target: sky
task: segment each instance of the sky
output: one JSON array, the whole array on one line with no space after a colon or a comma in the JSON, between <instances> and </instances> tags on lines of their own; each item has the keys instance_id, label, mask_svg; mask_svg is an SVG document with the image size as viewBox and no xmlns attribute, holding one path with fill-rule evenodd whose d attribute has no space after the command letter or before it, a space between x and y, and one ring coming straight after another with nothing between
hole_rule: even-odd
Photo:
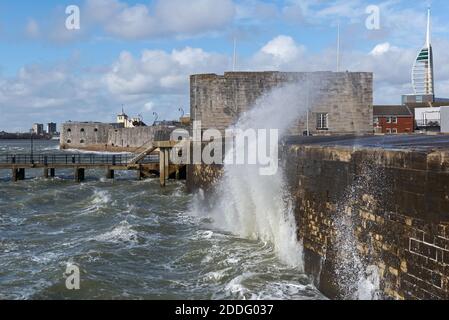
<instances>
[{"instance_id":1,"label":"sky","mask_svg":"<svg viewBox=\"0 0 449 320\"><path fill-rule=\"evenodd\" d=\"M449 0L422 1L396 0L375 1L355 0L282 0L278 1L258 0L61 0L5 0L0 3L0 131L28 131L33 123L76 121L93 121L114 122L123 105L129 116L141 115L146 123L152 123L155 111L160 119L177 119L180 115L179 107L189 111L189 75L200 73L222 73L233 69L234 39L236 44L236 71L337 71L337 26L340 25L341 43L341 71L368 71L374 73L374 104L400 104L401 95L413 93L411 83L411 69L417 54L425 43L427 7L432 5L432 34L437 97L449 97L449 24L447 17L449 10ZM66 20L74 21L66 9L73 5L79 7L79 29L67 29Z\"/></svg>"}]
</instances>

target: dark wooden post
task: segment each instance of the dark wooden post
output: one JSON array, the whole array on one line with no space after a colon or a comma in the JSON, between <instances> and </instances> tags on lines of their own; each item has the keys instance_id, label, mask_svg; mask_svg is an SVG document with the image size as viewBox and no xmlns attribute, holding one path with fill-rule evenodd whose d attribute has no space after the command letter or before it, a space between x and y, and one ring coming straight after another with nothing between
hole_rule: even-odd
<instances>
[{"instance_id":1,"label":"dark wooden post","mask_svg":"<svg viewBox=\"0 0 449 320\"><path fill-rule=\"evenodd\" d=\"M106 178L109 179L114 179L115 174L114 170L110 169L107 169L106 174Z\"/></svg>"},{"instance_id":2,"label":"dark wooden post","mask_svg":"<svg viewBox=\"0 0 449 320\"><path fill-rule=\"evenodd\" d=\"M75 168L75 172L74 177L75 175L75 180L76 182L80 182L84 181L85 177L85 169L83 168Z\"/></svg>"}]
</instances>

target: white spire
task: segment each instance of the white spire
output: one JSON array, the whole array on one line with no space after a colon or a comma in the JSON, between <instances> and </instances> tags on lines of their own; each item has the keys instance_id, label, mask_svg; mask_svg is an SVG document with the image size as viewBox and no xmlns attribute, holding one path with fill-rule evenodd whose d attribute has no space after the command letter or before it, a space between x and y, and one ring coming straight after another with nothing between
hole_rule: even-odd
<instances>
[{"instance_id":1,"label":"white spire","mask_svg":"<svg viewBox=\"0 0 449 320\"><path fill-rule=\"evenodd\" d=\"M426 43L422 49L419 52L414 64L412 74L412 80L414 91L416 95L434 95L434 77L433 54L431 40L431 9L429 5L428 11L427 22Z\"/></svg>"},{"instance_id":2,"label":"white spire","mask_svg":"<svg viewBox=\"0 0 449 320\"><path fill-rule=\"evenodd\" d=\"M340 72L340 23L338 20L337 31L337 72Z\"/></svg>"},{"instance_id":3,"label":"white spire","mask_svg":"<svg viewBox=\"0 0 449 320\"><path fill-rule=\"evenodd\" d=\"M427 26L426 43L426 47L429 48L431 44L431 9L429 5L428 12Z\"/></svg>"}]
</instances>

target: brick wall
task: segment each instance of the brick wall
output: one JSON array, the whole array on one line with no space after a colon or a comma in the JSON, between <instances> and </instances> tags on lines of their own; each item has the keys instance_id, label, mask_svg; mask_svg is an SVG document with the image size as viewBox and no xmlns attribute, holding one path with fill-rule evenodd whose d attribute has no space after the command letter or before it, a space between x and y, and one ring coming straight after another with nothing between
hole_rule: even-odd
<instances>
[{"instance_id":1,"label":"brick wall","mask_svg":"<svg viewBox=\"0 0 449 320\"><path fill-rule=\"evenodd\" d=\"M393 118L391 117L378 117L378 123L374 125L381 128L377 131L377 133L394 133L392 129L396 129L398 134L405 133L410 133L414 132L415 125L414 122L414 117L412 116L408 117L402 116L400 117L396 117L397 119L397 123L392 123L392 121L388 122L386 118ZM387 129L390 129L390 132L387 132Z\"/></svg>"},{"instance_id":2,"label":"brick wall","mask_svg":"<svg viewBox=\"0 0 449 320\"><path fill-rule=\"evenodd\" d=\"M289 184L296 201L296 217L299 229L299 237L303 239L309 272L315 273L322 291L331 297L347 298L349 293L342 283L342 279L352 274L336 275L342 264L349 263L341 260L341 237L349 238L353 234L354 248L364 267L377 266L380 276L380 294L382 298L401 299L449 299L449 152L394 151L371 149L355 150L351 149L292 146L285 153ZM339 222L342 217L348 217L352 223L350 228L343 228L343 236ZM317 264L321 264L318 274Z\"/></svg>"},{"instance_id":3,"label":"brick wall","mask_svg":"<svg viewBox=\"0 0 449 320\"><path fill-rule=\"evenodd\" d=\"M322 292L331 298L354 298L356 286L361 274L374 266L380 277L379 297L385 299L449 299L449 151L384 150L371 148L357 149L341 147L329 147L294 145L284 147L281 153L287 184L295 204L295 216L298 227L298 238L303 240L307 273L311 275ZM213 193L223 171L222 166L189 165L187 175L187 186L190 191L201 189L207 194ZM212 200L212 196L206 196L205 200Z\"/></svg>"}]
</instances>

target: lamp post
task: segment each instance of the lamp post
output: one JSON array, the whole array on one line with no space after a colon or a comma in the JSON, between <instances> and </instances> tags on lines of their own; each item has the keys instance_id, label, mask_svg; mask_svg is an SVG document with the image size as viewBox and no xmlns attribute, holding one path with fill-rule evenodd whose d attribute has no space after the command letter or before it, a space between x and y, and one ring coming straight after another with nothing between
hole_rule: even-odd
<instances>
[{"instance_id":1,"label":"lamp post","mask_svg":"<svg viewBox=\"0 0 449 320\"><path fill-rule=\"evenodd\" d=\"M155 119L153 125L156 125L159 118L159 116L157 112L153 112L153 116L155 116Z\"/></svg>"},{"instance_id":2,"label":"lamp post","mask_svg":"<svg viewBox=\"0 0 449 320\"><path fill-rule=\"evenodd\" d=\"M34 164L34 158L33 160L34 152L34 132L32 129L30 138L31 150L30 154L31 156L31 164Z\"/></svg>"}]
</instances>

